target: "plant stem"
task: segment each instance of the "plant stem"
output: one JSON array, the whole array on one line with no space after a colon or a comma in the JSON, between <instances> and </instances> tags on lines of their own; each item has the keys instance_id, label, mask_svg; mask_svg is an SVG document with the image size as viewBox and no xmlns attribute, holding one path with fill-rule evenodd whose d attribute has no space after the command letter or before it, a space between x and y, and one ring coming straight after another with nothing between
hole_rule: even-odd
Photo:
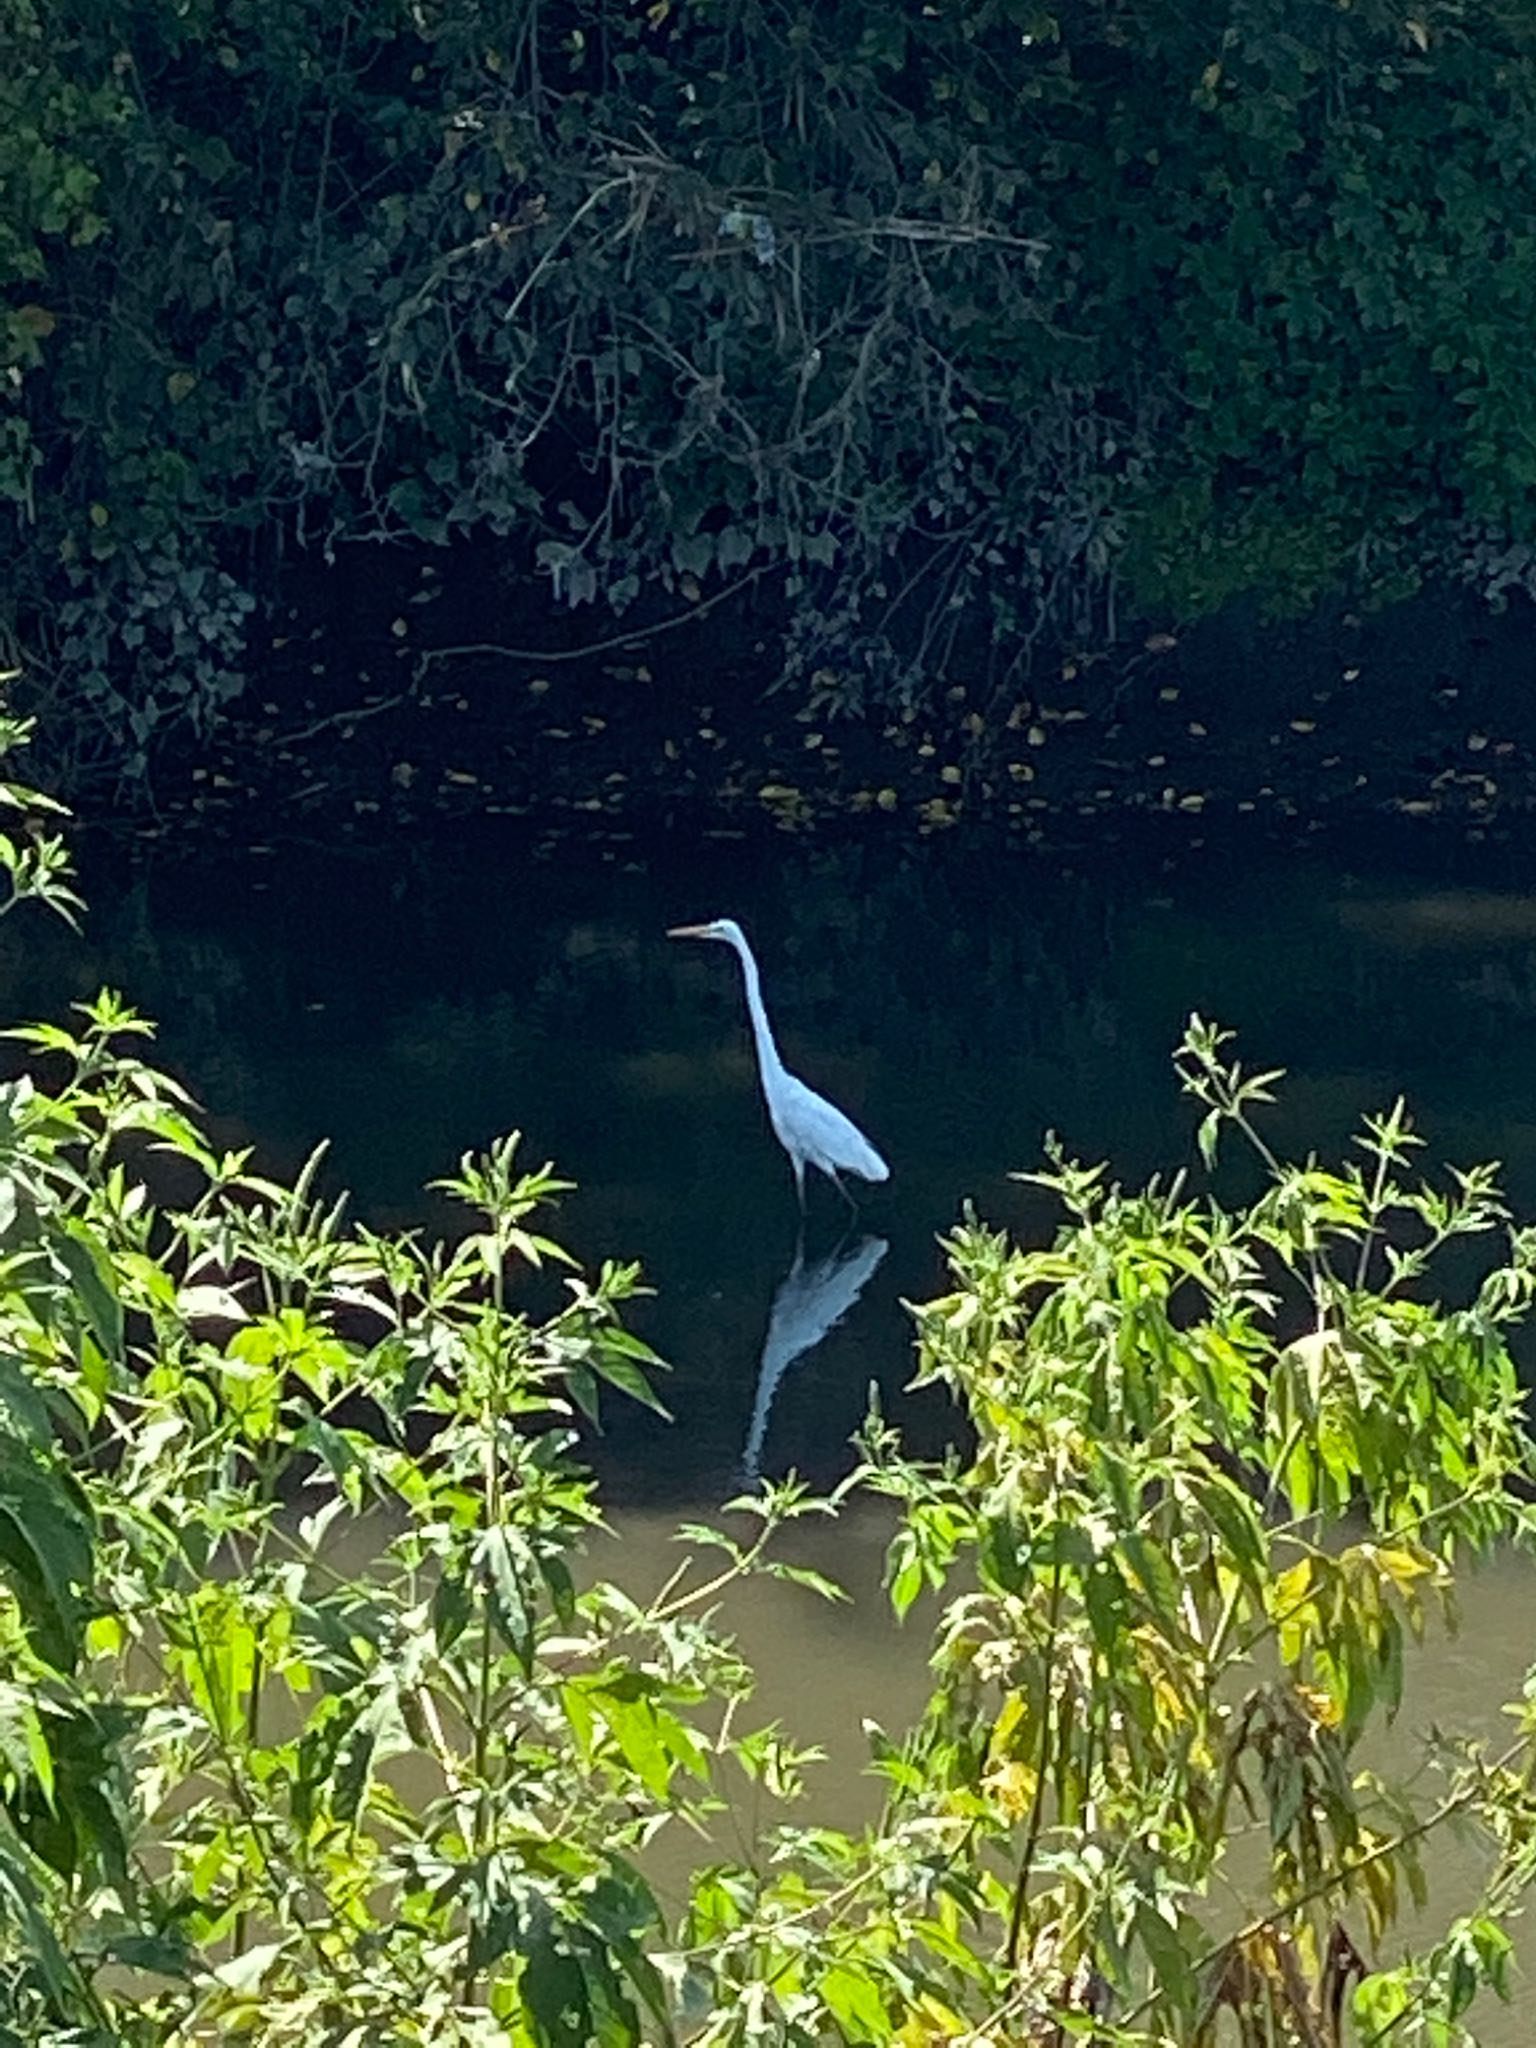
<instances>
[{"instance_id":1,"label":"plant stem","mask_svg":"<svg viewBox=\"0 0 1536 2048\"><path fill-rule=\"evenodd\" d=\"M1052 1719L1054 1657L1058 1637L1062 1576L1060 1556L1054 1562L1046 1638L1042 1656L1040 1731L1037 1772L1027 1830L1014 1886L1007 1946L1008 1968L1016 1969L1024 1921L1028 1882L1041 1831Z\"/></svg>"}]
</instances>

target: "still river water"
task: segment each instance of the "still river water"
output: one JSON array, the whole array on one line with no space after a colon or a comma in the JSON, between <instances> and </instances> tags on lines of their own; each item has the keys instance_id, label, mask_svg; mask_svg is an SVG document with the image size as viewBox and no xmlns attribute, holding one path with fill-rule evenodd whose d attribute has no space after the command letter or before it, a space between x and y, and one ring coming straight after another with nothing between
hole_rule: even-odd
<instances>
[{"instance_id":1,"label":"still river water","mask_svg":"<svg viewBox=\"0 0 1536 2048\"><path fill-rule=\"evenodd\" d=\"M632 1319L672 1366L663 1390L673 1424L618 1408L594 1454L625 1543L625 1574L666 1576L670 1521L720 1504L749 1464L830 1481L845 1469L870 1382L924 1443L943 1436L943 1406L902 1398L911 1356L903 1302L942 1284L938 1239L970 1196L987 1219L1039 1232L1048 1214L1008 1173L1037 1164L1045 1129L1129 1179L1192 1159L1192 1122L1167 1060L1191 1008L1237 1029L1246 1060L1289 1069L1277 1134L1328 1151L1342 1145L1359 1114L1406 1093L1435 1162L1501 1159L1517 1211L1536 1215L1536 889L1520 856L1301 855L1262 844L1198 853L1172 872L1124 857L1075 870L935 840L917 848L682 841L643 861L567 854L467 830L462 839L387 856L316 851L212 855L127 878L116 852L86 852L90 917L83 943L36 920L7 924L0 1002L8 1018L48 1014L108 981L161 1023L160 1054L212 1112L218 1136L285 1167L329 1135L331 1178L376 1225L448 1222L421 1185L510 1125L577 1184L554 1229L581 1257L638 1257L657 1293ZM840 1528L831 1567L863 1597L835 1611L769 1589L736 1616L764 1677L765 1705L830 1750L829 1808L861 1808L859 1715L875 1699L889 1727L921 1696L922 1631L894 1632L879 1605L877 1532ZM786 1060L865 1126L894 1167L849 1238L836 1195L819 1187L801 1265L791 1179L761 1114L735 963L724 948L666 943L668 924L735 915L753 937ZM1463 1633L1437 1651L1410 1706L1418 1723L1487 1721L1536 1656L1536 1584L1511 1565L1468 1587ZM803 1356L795 1346L842 1307L843 1320Z\"/></svg>"}]
</instances>

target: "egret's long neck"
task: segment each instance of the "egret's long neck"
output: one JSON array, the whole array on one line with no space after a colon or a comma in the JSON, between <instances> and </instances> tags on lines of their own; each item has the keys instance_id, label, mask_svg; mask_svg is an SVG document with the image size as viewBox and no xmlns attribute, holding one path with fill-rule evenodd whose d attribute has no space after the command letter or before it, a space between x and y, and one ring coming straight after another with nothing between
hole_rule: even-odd
<instances>
[{"instance_id":1,"label":"egret's long neck","mask_svg":"<svg viewBox=\"0 0 1536 2048\"><path fill-rule=\"evenodd\" d=\"M766 1080L770 1076L783 1074L784 1069L763 1002L757 964L744 938L731 941L742 963L746 998L753 1031L761 1075Z\"/></svg>"}]
</instances>

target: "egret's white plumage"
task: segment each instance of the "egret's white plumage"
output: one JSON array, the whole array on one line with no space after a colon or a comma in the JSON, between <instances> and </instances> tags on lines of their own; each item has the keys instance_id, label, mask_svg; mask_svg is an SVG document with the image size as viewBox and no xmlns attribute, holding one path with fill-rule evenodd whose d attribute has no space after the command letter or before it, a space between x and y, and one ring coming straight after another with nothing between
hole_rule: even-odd
<instances>
[{"instance_id":1,"label":"egret's white plumage","mask_svg":"<svg viewBox=\"0 0 1536 2048\"><path fill-rule=\"evenodd\" d=\"M890 1168L873 1146L845 1114L785 1069L763 1003L757 964L740 926L728 918L705 924L672 928L668 936L716 940L732 947L741 962L762 1088L773 1130L789 1156L802 1209L805 1204L805 1169L809 1164L827 1175L847 1198L840 1175L845 1171L871 1183L887 1180Z\"/></svg>"}]
</instances>

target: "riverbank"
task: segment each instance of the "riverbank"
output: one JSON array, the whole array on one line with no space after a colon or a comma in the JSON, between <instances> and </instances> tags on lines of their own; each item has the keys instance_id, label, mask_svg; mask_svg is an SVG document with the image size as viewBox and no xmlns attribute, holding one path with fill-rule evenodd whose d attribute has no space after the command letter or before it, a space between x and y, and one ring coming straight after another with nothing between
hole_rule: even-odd
<instances>
[{"instance_id":1,"label":"riverbank","mask_svg":"<svg viewBox=\"0 0 1536 2048\"><path fill-rule=\"evenodd\" d=\"M432 562L414 564L407 586L378 584L380 559L310 591L257 658L247 690L210 743L183 746L158 767L149 806L114 802L111 817L142 843L186 838L376 840L476 818L522 818L552 848L575 839L619 852L665 830L728 838L838 832L853 824L901 844L965 828L1063 853L1135 838L1177 854L1237 826L1296 841L1394 824L1434 823L1475 844L1519 833L1536 805L1536 730L1530 717L1530 617L1428 598L1369 620L1350 615L1286 626L1225 619L1180 639L1153 631L1101 658L1041 657L1029 683L1001 689L974 678L935 683L922 704L849 716L772 691L772 621L739 605L622 643L610 638L588 654L567 617L565 644L509 648L492 635L493 597L476 584L445 584ZM518 639L558 637L536 620Z\"/></svg>"}]
</instances>

